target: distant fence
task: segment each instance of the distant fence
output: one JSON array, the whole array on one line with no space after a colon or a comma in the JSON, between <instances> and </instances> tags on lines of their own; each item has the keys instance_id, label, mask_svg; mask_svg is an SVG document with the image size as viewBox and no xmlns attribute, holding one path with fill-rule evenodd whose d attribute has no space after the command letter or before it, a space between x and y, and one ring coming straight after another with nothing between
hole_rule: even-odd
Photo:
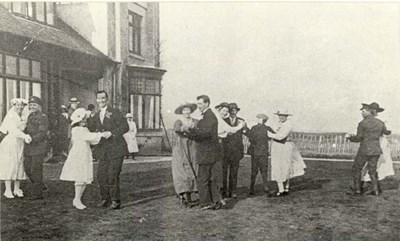
<instances>
[{"instance_id":1,"label":"distant fence","mask_svg":"<svg viewBox=\"0 0 400 241\"><path fill-rule=\"evenodd\" d=\"M344 137L346 133L320 133L298 132L291 132L290 138L294 143L304 157L334 158L352 158L356 155L359 145L358 143L354 143L350 142ZM394 134L387 137L391 147L391 155L393 159L398 160L400 159L400 135ZM170 139L171 144L174 143L176 134L174 133L172 129L167 130L169 141ZM243 141L245 148L245 154L249 145L249 141L248 138L244 136Z\"/></svg>"}]
</instances>

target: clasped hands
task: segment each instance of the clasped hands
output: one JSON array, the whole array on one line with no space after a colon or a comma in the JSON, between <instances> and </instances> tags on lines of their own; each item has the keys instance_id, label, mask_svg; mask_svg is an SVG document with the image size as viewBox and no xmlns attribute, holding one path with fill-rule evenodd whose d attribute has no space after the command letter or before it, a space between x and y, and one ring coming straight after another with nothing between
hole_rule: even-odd
<instances>
[{"instance_id":1,"label":"clasped hands","mask_svg":"<svg viewBox=\"0 0 400 241\"><path fill-rule=\"evenodd\" d=\"M101 137L107 139L112 136L112 133L109 131L105 131L107 132L102 132L101 135Z\"/></svg>"}]
</instances>

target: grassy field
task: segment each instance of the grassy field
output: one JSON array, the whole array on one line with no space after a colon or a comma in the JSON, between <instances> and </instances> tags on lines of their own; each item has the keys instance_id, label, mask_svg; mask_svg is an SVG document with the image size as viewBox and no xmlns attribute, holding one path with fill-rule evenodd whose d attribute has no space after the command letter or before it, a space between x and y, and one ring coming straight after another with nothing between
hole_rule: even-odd
<instances>
[{"instance_id":1,"label":"grassy field","mask_svg":"<svg viewBox=\"0 0 400 241\"><path fill-rule=\"evenodd\" d=\"M353 197L345 194L351 181L350 176L351 162L341 162L305 161L308 167L304 176L293 180L291 195L281 198L269 198L262 194L261 185L257 186L259 193L254 197L247 197L250 172L250 160L246 157L241 163L239 174L239 199L228 201L227 206L217 211L203 211L197 208L188 209L180 207L174 194L169 162L140 164L125 164L121 175L123 208L113 211L95 207L99 200L98 188L94 185L89 186L84 196L84 202L89 208L80 212L72 207L73 191L73 184L57 180L63 164L52 164L45 167L46 183L49 189L44 200L30 201L23 199L1 199L1 240L81 240L85 241L98 240L380 240L400 240L400 192L398 188L400 169L396 166L397 176L382 182L384 193L379 197L367 196ZM28 184L24 183L23 188L27 189ZM276 188L273 182L270 188ZM261 184L260 175L257 181Z\"/></svg>"}]
</instances>

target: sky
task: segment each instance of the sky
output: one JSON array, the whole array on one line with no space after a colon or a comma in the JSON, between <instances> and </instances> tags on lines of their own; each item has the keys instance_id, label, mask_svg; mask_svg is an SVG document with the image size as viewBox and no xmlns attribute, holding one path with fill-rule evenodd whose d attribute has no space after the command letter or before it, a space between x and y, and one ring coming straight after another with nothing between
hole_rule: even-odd
<instances>
[{"instance_id":1,"label":"sky","mask_svg":"<svg viewBox=\"0 0 400 241\"><path fill-rule=\"evenodd\" d=\"M377 3L257 2L160 2L160 23L162 68L168 70L163 79L163 116L168 129L178 117L173 111L183 102L196 102L196 95L205 94L210 95L212 107L223 101L237 103L241 109L238 115L250 123L255 122L257 113L266 113L270 118L271 124L278 119L273 113L280 109L286 109L294 115L291 117L295 131L326 132L349 132L354 133L361 118L360 108L362 103L377 102L386 110L379 116L393 132L400 133L400 97L398 89L400 85L400 30L399 7L397 3ZM198 117L198 110L193 116Z\"/></svg>"}]
</instances>

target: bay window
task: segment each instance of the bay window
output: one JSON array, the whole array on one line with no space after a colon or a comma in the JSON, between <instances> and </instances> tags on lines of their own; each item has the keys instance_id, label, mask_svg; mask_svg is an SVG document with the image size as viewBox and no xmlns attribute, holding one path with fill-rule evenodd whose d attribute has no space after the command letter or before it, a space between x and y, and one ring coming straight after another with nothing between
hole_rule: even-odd
<instances>
[{"instance_id":1,"label":"bay window","mask_svg":"<svg viewBox=\"0 0 400 241\"><path fill-rule=\"evenodd\" d=\"M143 78L131 78L130 99L130 111L133 115L135 121L139 130L157 130L161 128L160 117L161 103L160 80L155 80Z\"/></svg>"}]
</instances>

